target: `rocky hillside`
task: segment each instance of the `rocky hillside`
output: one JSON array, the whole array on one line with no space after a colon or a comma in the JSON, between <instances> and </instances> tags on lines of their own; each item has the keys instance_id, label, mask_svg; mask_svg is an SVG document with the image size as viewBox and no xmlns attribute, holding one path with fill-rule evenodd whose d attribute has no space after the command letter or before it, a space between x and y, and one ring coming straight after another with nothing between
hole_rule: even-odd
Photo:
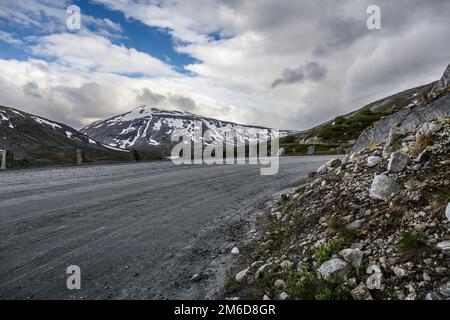
<instances>
[{"instance_id":1,"label":"rocky hillside","mask_svg":"<svg viewBox=\"0 0 450 320\"><path fill-rule=\"evenodd\" d=\"M101 161L128 160L129 156L128 152L120 151L104 146L74 129L66 125L4 106L0 106L0 149L6 149L14 152L14 166L27 166L44 165L67 164L75 164L77 157L77 150L83 150L88 161Z\"/></svg>"},{"instance_id":2,"label":"rocky hillside","mask_svg":"<svg viewBox=\"0 0 450 320\"><path fill-rule=\"evenodd\" d=\"M360 109L346 115L342 115L311 129L286 137L282 144L288 154L304 154L308 145L315 145L331 154L336 147L349 148L354 148L354 151L358 151L376 141L383 141L392 127L396 126L408 131L412 131L421 123L435 119L442 113L450 114L450 105L448 101L448 86L450 79L450 64L440 80L430 84L407 90L369 104ZM447 97L443 99L439 99L443 96Z\"/></svg>"},{"instance_id":3,"label":"rocky hillside","mask_svg":"<svg viewBox=\"0 0 450 320\"><path fill-rule=\"evenodd\" d=\"M270 205L265 211L258 214L254 223L253 236L256 240L241 246L240 268L230 275L223 288L223 295L227 298L235 297L258 299L355 299L360 300L383 299L422 299L435 300L450 299L450 69L450 65L440 80L430 85L402 93L404 106L389 107L389 114L377 118L375 114L397 99L399 95L374 103L350 116L322 126L318 132L342 133L346 138L353 122L356 134L365 118L371 124L361 131L351 152L343 157L331 160L310 175L309 181Z\"/></svg>"},{"instance_id":4,"label":"rocky hillside","mask_svg":"<svg viewBox=\"0 0 450 320\"><path fill-rule=\"evenodd\" d=\"M195 139L193 123L197 121L201 123L203 127L203 131L208 130L213 130L212 138L216 141L222 141L223 133L230 129L234 130L238 133L239 129L251 131L257 129L267 133L269 129L261 127L246 126L238 124L205 117L186 112L172 111L166 111L155 108L140 106L132 111L108 119L95 122L80 130L81 132L96 140L113 147L128 149L146 150L152 146L165 145L171 144L171 134L175 129L182 130L186 136L190 137L196 142L204 142L202 137ZM238 141L242 142L247 141L243 135L238 135Z\"/></svg>"},{"instance_id":5,"label":"rocky hillside","mask_svg":"<svg viewBox=\"0 0 450 320\"><path fill-rule=\"evenodd\" d=\"M241 256L240 268L231 275L223 289L224 298L234 297L260 299L450 299L450 118L442 117L436 121L424 123L415 131L403 137L397 136L369 146L342 158L329 161L315 172L306 184L288 194L256 217L254 236L257 240L240 248Z\"/></svg>"},{"instance_id":6,"label":"rocky hillside","mask_svg":"<svg viewBox=\"0 0 450 320\"><path fill-rule=\"evenodd\" d=\"M364 130L355 143L353 150L358 151L374 142L383 141L387 138L391 128L396 127L399 132L404 132L413 131L422 123L433 120L443 114L450 115L450 65L449 65L440 80L431 85L431 90L424 92L415 94L415 98L407 105L396 112L379 120L369 127Z\"/></svg>"}]
</instances>

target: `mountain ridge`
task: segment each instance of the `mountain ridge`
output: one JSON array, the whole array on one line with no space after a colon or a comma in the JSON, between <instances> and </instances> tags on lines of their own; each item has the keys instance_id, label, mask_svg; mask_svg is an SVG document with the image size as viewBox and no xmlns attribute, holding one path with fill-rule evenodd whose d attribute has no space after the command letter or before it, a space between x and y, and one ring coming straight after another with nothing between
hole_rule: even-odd
<instances>
[{"instance_id":1,"label":"mountain ridge","mask_svg":"<svg viewBox=\"0 0 450 320\"><path fill-rule=\"evenodd\" d=\"M143 105L138 107L131 111L102 120L96 121L81 129L81 132L107 145L125 149L131 149L146 150L149 146L168 145L174 144L171 140L171 135L175 130L179 130L182 134L192 138L195 142L206 142L201 136L199 141L195 141L194 130L194 122L198 122L202 124L203 129L210 129L212 141L223 141L224 133L228 130L242 129L251 132L259 131L265 134L269 133L270 128L260 126L244 125L236 123L203 116L188 112L162 110L158 108ZM237 133L238 141L242 143L248 141L246 137ZM295 131L281 130L280 133L282 136Z\"/></svg>"}]
</instances>

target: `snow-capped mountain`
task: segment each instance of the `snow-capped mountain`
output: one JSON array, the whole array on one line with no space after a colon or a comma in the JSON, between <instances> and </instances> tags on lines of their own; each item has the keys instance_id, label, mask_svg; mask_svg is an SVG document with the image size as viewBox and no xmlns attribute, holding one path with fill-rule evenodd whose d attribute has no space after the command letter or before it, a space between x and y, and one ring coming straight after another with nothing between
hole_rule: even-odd
<instances>
[{"instance_id":1,"label":"snow-capped mountain","mask_svg":"<svg viewBox=\"0 0 450 320\"><path fill-rule=\"evenodd\" d=\"M92 160L125 160L129 159L128 153L121 150L114 150L109 146L105 146L101 144L72 128L66 125L18 110L10 107L0 106L0 149L7 149L13 151L15 160L21 164L25 165L48 164L56 164L75 163L77 150L81 149L85 151L88 158Z\"/></svg>"},{"instance_id":2,"label":"snow-capped mountain","mask_svg":"<svg viewBox=\"0 0 450 320\"><path fill-rule=\"evenodd\" d=\"M166 111L145 106L140 106L132 111L104 120L97 121L80 130L84 134L102 143L113 147L127 149L145 149L152 146L171 144L171 136L174 130L189 138L196 142L208 143L212 141L216 142L223 142L224 134L230 130L236 133L238 143L246 141L252 142L252 135L258 133L261 135L268 135L271 129L253 126L247 126L225 121L200 116L189 112L171 111ZM201 123L202 129L202 133L196 134L194 123ZM203 140L203 133L208 129L211 137L209 141ZM285 130L280 135L286 135Z\"/></svg>"}]
</instances>

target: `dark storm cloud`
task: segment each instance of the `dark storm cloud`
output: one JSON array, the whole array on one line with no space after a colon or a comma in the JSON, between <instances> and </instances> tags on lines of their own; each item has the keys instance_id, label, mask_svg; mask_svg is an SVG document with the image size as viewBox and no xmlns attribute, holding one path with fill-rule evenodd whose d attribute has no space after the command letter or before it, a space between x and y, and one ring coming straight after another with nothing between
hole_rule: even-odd
<instances>
[{"instance_id":1,"label":"dark storm cloud","mask_svg":"<svg viewBox=\"0 0 450 320\"><path fill-rule=\"evenodd\" d=\"M39 91L39 87L37 83L32 81L30 81L23 85L22 88L23 92L27 95L37 98L41 97L41 95Z\"/></svg>"},{"instance_id":2,"label":"dark storm cloud","mask_svg":"<svg viewBox=\"0 0 450 320\"><path fill-rule=\"evenodd\" d=\"M136 99L139 104L147 105L153 107L160 107L180 109L186 111L193 112L197 107L196 102L192 99L183 95L170 93L166 95L164 95L152 92L149 88L143 88L137 96Z\"/></svg>"},{"instance_id":3,"label":"dark storm cloud","mask_svg":"<svg viewBox=\"0 0 450 320\"><path fill-rule=\"evenodd\" d=\"M364 19L357 20L353 18L341 19L333 17L329 20L322 22L322 26L324 35L321 41L315 48L313 52L315 56L322 56L330 53L333 51L347 47L354 43L361 38L369 34L370 30L368 30Z\"/></svg>"},{"instance_id":4,"label":"dark storm cloud","mask_svg":"<svg viewBox=\"0 0 450 320\"><path fill-rule=\"evenodd\" d=\"M298 67L294 69L288 68L284 70L282 77L275 80L272 84L272 88L276 88L278 86L285 84L289 84L298 83L309 80L314 81L320 81L326 76L327 70L325 67L321 66L316 62L310 62L303 66Z\"/></svg>"}]
</instances>

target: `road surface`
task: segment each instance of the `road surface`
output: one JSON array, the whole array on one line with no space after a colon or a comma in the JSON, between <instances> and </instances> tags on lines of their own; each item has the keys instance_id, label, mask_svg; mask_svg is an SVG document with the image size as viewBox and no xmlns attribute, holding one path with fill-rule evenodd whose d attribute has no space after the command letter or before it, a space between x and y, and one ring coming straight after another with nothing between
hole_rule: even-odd
<instances>
[{"instance_id":1,"label":"road surface","mask_svg":"<svg viewBox=\"0 0 450 320\"><path fill-rule=\"evenodd\" d=\"M229 253L232 246L244 237L248 229L248 216L258 210L276 192L300 184L309 173L330 157L281 157L280 172L273 176L261 176L258 166L243 165L201 166L174 166L170 161L49 168L0 172L0 299L193 299L214 298L218 284L234 260ZM69 290L66 285L68 265L78 265L81 271L81 290ZM190 280L193 274L201 274L201 280L194 282Z\"/></svg>"}]
</instances>

